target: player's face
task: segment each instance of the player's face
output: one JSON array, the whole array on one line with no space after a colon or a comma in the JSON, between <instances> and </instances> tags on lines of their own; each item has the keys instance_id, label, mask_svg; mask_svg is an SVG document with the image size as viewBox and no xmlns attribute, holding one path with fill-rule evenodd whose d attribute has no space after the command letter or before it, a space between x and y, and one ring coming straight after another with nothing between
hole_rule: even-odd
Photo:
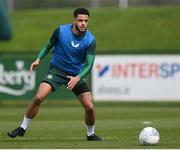
<instances>
[{"instance_id":1,"label":"player's face","mask_svg":"<svg viewBox=\"0 0 180 150\"><path fill-rule=\"evenodd\" d=\"M80 14L76 17L78 18L74 18L74 24L76 29L79 33L83 33L86 29L88 24L89 16L87 15Z\"/></svg>"}]
</instances>

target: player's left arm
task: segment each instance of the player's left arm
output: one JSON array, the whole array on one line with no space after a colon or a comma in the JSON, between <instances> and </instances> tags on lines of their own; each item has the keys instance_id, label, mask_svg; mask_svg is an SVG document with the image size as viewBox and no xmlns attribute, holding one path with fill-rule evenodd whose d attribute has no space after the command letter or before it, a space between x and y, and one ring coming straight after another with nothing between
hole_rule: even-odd
<instances>
[{"instance_id":1,"label":"player's left arm","mask_svg":"<svg viewBox=\"0 0 180 150\"><path fill-rule=\"evenodd\" d=\"M76 76L75 77L69 76L67 76L70 80L67 85L67 88L71 90L77 83L79 80L84 78L89 74L92 69L93 63L94 63L95 55L96 47L96 43L94 39L88 48L87 47L86 55L86 59L85 64L83 68L80 73Z\"/></svg>"},{"instance_id":2,"label":"player's left arm","mask_svg":"<svg viewBox=\"0 0 180 150\"><path fill-rule=\"evenodd\" d=\"M95 39L90 45L87 50L86 53L86 61L84 67L78 76L81 78L79 79L82 79L86 77L90 72L92 69L93 63L94 63L96 48L96 44Z\"/></svg>"}]
</instances>

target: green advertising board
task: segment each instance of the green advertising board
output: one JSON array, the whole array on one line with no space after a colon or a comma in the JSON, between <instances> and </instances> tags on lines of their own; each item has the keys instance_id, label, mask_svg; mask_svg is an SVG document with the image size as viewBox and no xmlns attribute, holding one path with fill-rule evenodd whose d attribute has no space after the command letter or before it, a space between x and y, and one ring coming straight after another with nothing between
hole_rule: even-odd
<instances>
[{"instance_id":1,"label":"green advertising board","mask_svg":"<svg viewBox=\"0 0 180 150\"><path fill-rule=\"evenodd\" d=\"M32 99L35 95L40 83L48 70L50 64L51 58L52 57L46 57L36 69L35 73L30 73L29 70L31 64L37 56L37 54L18 54L15 53L11 54L1 54L0 57L0 98L1 100L8 99L16 99L25 100ZM50 99L58 99L62 100L67 99L72 99L76 98L76 96L64 86L61 86L56 92L49 96Z\"/></svg>"}]
</instances>

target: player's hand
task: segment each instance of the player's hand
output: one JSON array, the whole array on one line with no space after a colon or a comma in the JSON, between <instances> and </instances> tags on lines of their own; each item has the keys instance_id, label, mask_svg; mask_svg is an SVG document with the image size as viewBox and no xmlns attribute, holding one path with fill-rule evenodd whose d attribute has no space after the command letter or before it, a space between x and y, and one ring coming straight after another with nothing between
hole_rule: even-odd
<instances>
[{"instance_id":1,"label":"player's hand","mask_svg":"<svg viewBox=\"0 0 180 150\"><path fill-rule=\"evenodd\" d=\"M67 89L72 90L77 83L79 80L80 82L80 77L78 76L72 77L74 76L68 76L66 77L70 79L70 80L67 85Z\"/></svg>"},{"instance_id":2,"label":"player's hand","mask_svg":"<svg viewBox=\"0 0 180 150\"><path fill-rule=\"evenodd\" d=\"M35 67L37 67L40 63L40 59L38 58L31 64L30 68L30 72L33 73L35 69Z\"/></svg>"}]
</instances>

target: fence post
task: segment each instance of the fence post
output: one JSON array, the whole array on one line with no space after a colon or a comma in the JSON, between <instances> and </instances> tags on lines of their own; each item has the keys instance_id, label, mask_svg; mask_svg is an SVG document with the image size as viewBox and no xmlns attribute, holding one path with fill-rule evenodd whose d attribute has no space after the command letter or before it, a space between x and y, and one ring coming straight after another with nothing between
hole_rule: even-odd
<instances>
[{"instance_id":1,"label":"fence post","mask_svg":"<svg viewBox=\"0 0 180 150\"><path fill-rule=\"evenodd\" d=\"M128 7L128 0L119 0L119 8L127 9Z\"/></svg>"}]
</instances>

